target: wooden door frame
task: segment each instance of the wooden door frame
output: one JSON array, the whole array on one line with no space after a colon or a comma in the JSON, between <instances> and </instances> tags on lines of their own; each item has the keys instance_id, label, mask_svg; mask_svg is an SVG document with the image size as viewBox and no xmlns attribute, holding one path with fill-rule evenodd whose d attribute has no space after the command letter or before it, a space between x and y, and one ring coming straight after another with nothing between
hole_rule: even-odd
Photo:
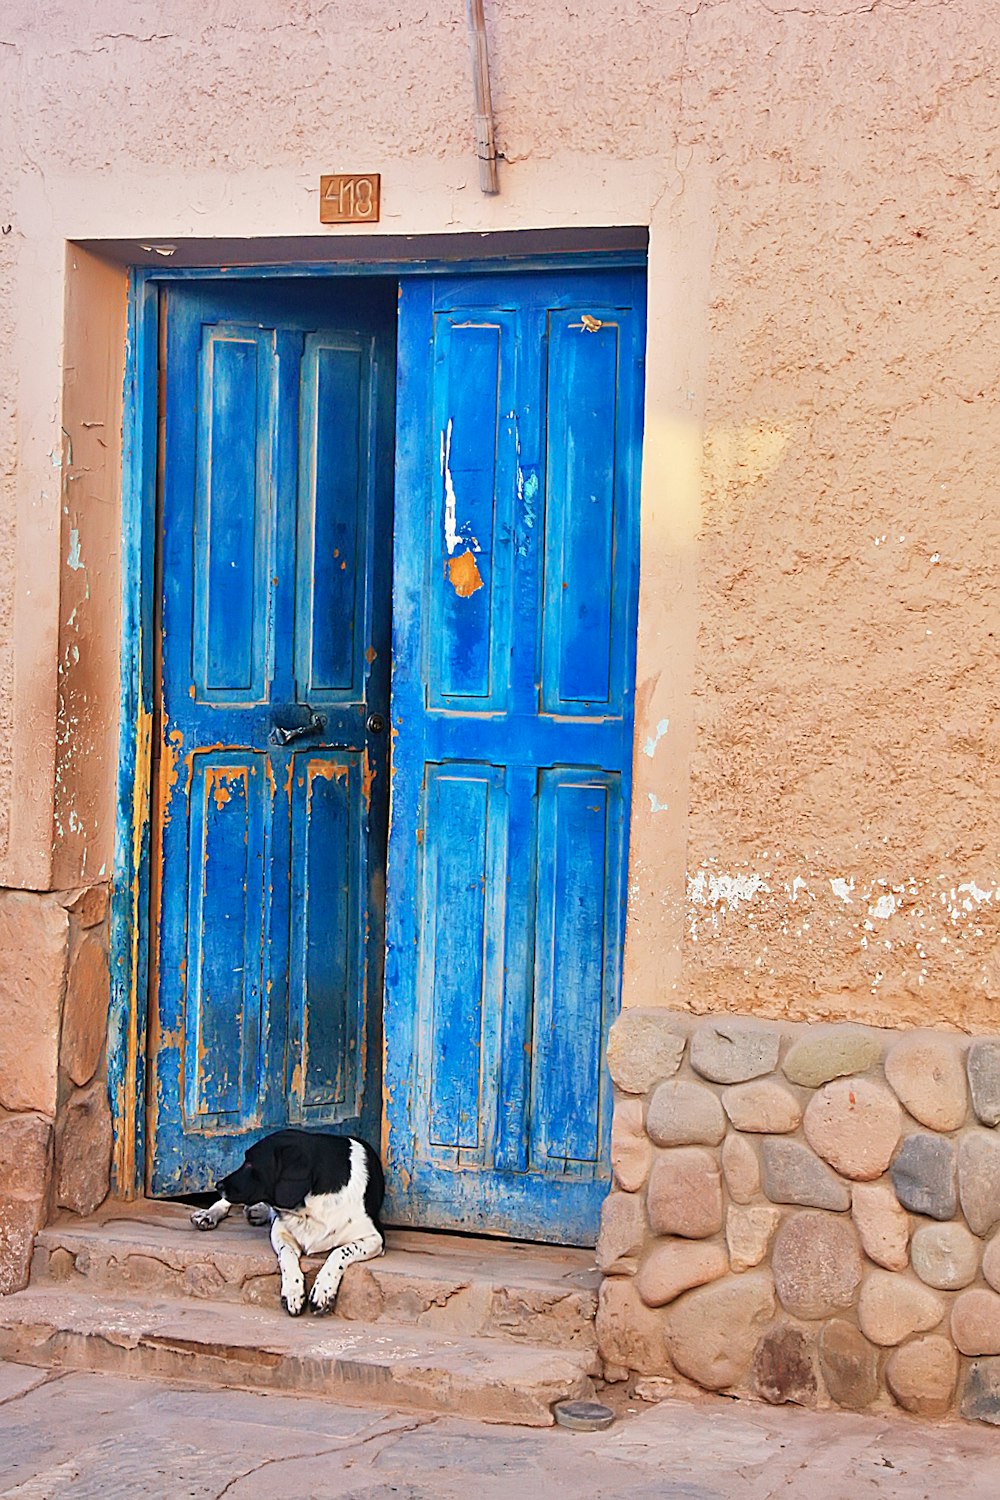
<instances>
[{"instance_id":1,"label":"wooden door frame","mask_svg":"<svg viewBox=\"0 0 1000 1500\"><path fill-rule=\"evenodd\" d=\"M159 431L160 289L171 283L372 276L400 279L412 276L647 266L646 250L593 250L500 256L489 254L489 237L484 237L484 256L458 259L420 258L415 243L414 258L317 263L277 262L264 265L130 268L122 441L121 641L115 851L110 922L111 985L108 1032L108 1085L114 1132L112 1191L120 1199L143 1197L146 1160L146 1060L148 1017L152 803L152 735L154 719L154 650L157 474ZM601 230L594 230L595 247L600 246Z\"/></svg>"}]
</instances>

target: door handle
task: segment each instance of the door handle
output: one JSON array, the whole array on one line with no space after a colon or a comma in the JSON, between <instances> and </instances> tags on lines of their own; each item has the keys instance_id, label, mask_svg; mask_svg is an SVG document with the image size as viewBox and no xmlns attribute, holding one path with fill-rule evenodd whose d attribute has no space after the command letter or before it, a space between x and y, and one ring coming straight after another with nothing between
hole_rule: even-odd
<instances>
[{"instance_id":1,"label":"door handle","mask_svg":"<svg viewBox=\"0 0 1000 1500\"><path fill-rule=\"evenodd\" d=\"M328 720L326 715L309 709L310 717L305 724L292 727L273 726L268 737L268 745L275 747L282 747L294 741L313 734L319 733L326 727Z\"/></svg>"}]
</instances>

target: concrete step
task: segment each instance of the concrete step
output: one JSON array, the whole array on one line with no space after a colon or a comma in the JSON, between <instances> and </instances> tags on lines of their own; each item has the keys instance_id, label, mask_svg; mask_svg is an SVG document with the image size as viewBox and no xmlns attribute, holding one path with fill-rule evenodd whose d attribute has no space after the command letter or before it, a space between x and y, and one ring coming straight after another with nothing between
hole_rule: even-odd
<instances>
[{"instance_id":1,"label":"concrete step","mask_svg":"<svg viewBox=\"0 0 1000 1500\"><path fill-rule=\"evenodd\" d=\"M411 1325L351 1323L308 1315L295 1319L269 1308L191 1297L114 1294L83 1284L71 1289L65 1284L40 1285L0 1298L0 1358L42 1368L106 1371L130 1376L180 1378L187 1382L337 1398L351 1404L374 1403L531 1426L551 1425L553 1403L564 1398L591 1398L593 1358L584 1351L562 1351L493 1338L457 1337Z\"/></svg>"},{"instance_id":2,"label":"concrete step","mask_svg":"<svg viewBox=\"0 0 1000 1500\"><path fill-rule=\"evenodd\" d=\"M429 1233L389 1231L383 1258L348 1268L337 1301L336 1318L375 1324L383 1321L461 1337L494 1338L596 1355L594 1321L599 1280L591 1252ZM59 1283L69 1290L87 1288L114 1293L179 1296L279 1309L278 1276L266 1229L252 1229L237 1212L211 1233L194 1230L185 1206L148 1201L114 1205L89 1221L70 1216L49 1226L37 1237L31 1282L39 1288ZM307 1278L322 1262L316 1258L306 1261Z\"/></svg>"}]
</instances>

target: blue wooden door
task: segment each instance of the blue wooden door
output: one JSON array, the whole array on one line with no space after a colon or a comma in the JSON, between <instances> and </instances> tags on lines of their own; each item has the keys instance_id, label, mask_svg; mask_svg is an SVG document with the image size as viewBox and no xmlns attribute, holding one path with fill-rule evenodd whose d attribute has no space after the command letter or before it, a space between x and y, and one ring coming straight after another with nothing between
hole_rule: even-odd
<instances>
[{"instance_id":1,"label":"blue wooden door","mask_svg":"<svg viewBox=\"0 0 1000 1500\"><path fill-rule=\"evenodd\" d=\"M632 744L645 285L639 271L430 278L402 284L398 355L396 527L393 599L393 777L385 1011L388 1180L392 1221L592 1244L609 1174L610 1087L602 1051L619 998Z\"/></svg>"},{"instance_id":2,"label":"blue wooden door","mask_svg":"<svg viewBox=\"0 0 1000 1500\"><path fill-rule=\"evenodd\" d=\"M162 706L154 729L155 795L151 953L155 1003L151 1006L148 1188L159 1195L202 1189L216 1182L258 1135L289 1122L358 1131L378 1143L388 733L389 633L395 286L383 297L360 281L343 290L261 283L170 288L162 305L158 663Z\"/></svg>"}]
</instances>

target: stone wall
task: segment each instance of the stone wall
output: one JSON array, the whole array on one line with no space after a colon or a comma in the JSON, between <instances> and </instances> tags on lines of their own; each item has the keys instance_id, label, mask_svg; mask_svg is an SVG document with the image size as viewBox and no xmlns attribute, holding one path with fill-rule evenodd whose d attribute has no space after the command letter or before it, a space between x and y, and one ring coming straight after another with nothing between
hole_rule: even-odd
<instances>
[{"instance_id":1,"label":"stone wall","mask_svg":"<svg viewBox=\"0 0 1000 1500\"><path fill-rule=\"evenodd\" d=\"M854 1024L815 1026L726 1018L702 1020L671 1011L625 1010L612 1030L608 1057L616 1092L612 1153L615 1182L603 1212L597 1259L603 1272L597 1334L609 1379L643 1378L659 1391L664 1379L781 1402L862 1409L896 1404L925 1418L952 1412L1000 1424L1000 1040L929 1031L887 1032Z\"/></svg>"},{"instance_id":2,"label":"stone wall","mask_svg":"<svg viewBox=\"0 0 1000 1500\"><path fill-rule=\"evenodd\" d=\"M0 891L0 1295L18 1289L27 1283L34 1235L56 1207L89 1214L104 1200L109 1188L112 1132L106 1080L106 1042L109 984L106 941L108 893L104 884L60 894Z\"/></svg>"}]
</instances>

